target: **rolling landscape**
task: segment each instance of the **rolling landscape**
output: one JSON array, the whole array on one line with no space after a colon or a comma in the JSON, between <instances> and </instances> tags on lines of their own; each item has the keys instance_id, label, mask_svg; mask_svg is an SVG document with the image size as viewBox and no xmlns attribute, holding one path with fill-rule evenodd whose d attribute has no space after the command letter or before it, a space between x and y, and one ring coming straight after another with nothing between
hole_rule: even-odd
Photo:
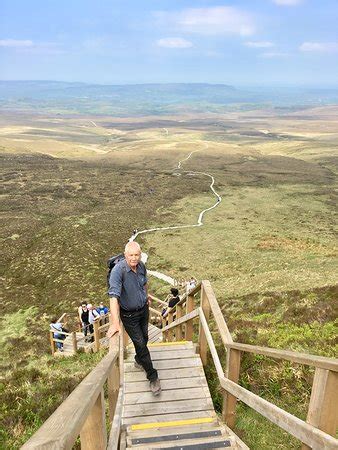
<instances>
[{"instance_id":1,"label":"rolling landscape","mask_svg":"<svg viewBox=\"0 0 338 450\"><path fill-rule=\"evenodd\" d=\"M209 207L214 201L205 172L215 177L215 188L222 198L217 208L206 213L203 226L178 230L159 231L140 236L138 241L149 256L147 267L179 279L210 280L234 341L333 357L337 354L337 315L338 311L337 240L338 92L333 89L269 89L237 88L230 85L189 84L109 86L51 82L14 82L0 82L0 151L3 186L1 214L3 254L2 278L4 289L1 342L3 380L1 386L4 448L17 449L30 437L102 357L99 353L60 358L51 357L48 333L51 317L75 310L82 300L95 304L106 301L106 262L109 256L121 252L134 229L194 224L201 210ZM313 374L312 369L246 354L239 383L305 420ZM241 403L235 432L254 450L297 449L299 443ZM168 294L168 285L152 277L149 281L151 292L162 298ZM213 384L214 372L210 368L208 379L215 407L219 411L221 394ZM182 164L182 170L177 170L177 163L192 153Z\"/></svg>"}]
</instances>

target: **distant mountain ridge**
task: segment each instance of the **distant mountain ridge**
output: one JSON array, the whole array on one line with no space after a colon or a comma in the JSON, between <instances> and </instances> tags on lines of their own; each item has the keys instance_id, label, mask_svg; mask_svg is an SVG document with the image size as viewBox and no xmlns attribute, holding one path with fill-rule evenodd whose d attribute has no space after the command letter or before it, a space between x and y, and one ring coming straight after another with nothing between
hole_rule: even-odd
<instances>
[{"instance_id":1,"label":"distant mountain ridge","mask_svg":"<svg viewBox=\"0 0 338 450\"><path fill-rule=\"evenodd\" d=\"M338 104L338 89L280 88L238 88L225 84L191 83L170 83L166 84L154 83L149 84L105 85L77 82L37 81L0 81L0 108L9 109L30 109L60 113L125 115L164 114L173 114L183 112L212 112L221 113L231 110L239 110L266 107L308 107L332 104Z\"/></svg>"}]
</instances>

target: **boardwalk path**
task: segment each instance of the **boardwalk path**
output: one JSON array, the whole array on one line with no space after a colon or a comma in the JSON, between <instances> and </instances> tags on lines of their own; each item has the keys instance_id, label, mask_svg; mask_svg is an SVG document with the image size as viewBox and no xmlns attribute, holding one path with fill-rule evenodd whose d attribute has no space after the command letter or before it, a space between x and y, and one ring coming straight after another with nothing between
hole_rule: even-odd
<instances>
[{"instance_id":1,"label":"boardwalk path","mask_svg":"<svg viewBox=\"0 0 338 450\"><path fill-rule=\"evenodd\" d=\"M186 171L181 171L188 176L193 176L198 175L209 177L211 181L209 187L212 193L216 198L216 202L209 207L201 211L199 215L195 224L177 225L176 226L160 227L142 230L132 235L129 241L134 241L140 235L144 234L158 231L177 230L187 228L191 228L203 226L203 218L205 213L215 208L219 205L222 200L222 198L217 192L214 187L215 179L211 174L205 172L195 171ZM171 285L175 285L175 280L171 277L160 272L148 270L149 274L170 284ZM175 172L182 169L182 163L188 161L194 153L201 151L199 150L194 150L188 154L188 156L178 162ZM148 256L146 253L142 253L142 260L145 264L147 262ZM208 149L208 144L205 142L205 149Z\"/></svg>"}]
</instances>

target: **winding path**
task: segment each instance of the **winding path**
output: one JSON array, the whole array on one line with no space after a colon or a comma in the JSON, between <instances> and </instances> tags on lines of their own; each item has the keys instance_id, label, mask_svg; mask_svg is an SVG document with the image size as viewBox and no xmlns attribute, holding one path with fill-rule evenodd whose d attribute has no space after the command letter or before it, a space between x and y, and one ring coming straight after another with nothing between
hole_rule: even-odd
<instances>
[{"instance_id":1,"label":"winding path","mask_svg":"<svg viewBox=\"0 0 338 450\"><path fill-rule=\"evenodd\" d=\"M129 242L133 241L140 235L152 232L159 231L163 231L179 229L191 228L203 226L203 218L205 213L215 208L219 205L222 200L222 198L217 192L214 187L215 179L211 174L205 172L195 171L182 171L189 176L202 175L210 178L211 180L209 187L213 194L216 198L216 202L209 207L201 211L198 216L197 223L193 224L180 225L164 227L157 227L138 231L130 237ZM148 270L149 274L170 284L173 285L175 284L175 280L171 277L160 272ZM179 161L175 170L182 170L182 163L188 161L192 155L201 150L195 150L190 152L187 157ZM142 260L145 264L147 262L148 256L146 253L142 253ZM204 148L208 148L208 144L205 143L206 147Z\"/></svg>"}]
</instances>

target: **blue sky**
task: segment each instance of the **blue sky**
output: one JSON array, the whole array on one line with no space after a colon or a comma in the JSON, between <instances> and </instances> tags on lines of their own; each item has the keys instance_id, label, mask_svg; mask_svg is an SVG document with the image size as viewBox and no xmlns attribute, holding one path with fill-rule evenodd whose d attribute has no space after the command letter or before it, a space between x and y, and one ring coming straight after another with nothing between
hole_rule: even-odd
<instances>
[{"instance_id":1,"label":"blue sky","mask_svg":"<svg viewBox=\"0 0 338 450\"><path fill-rule=\"evenodd\" d=\"M338 0L236 0L231 1L167 0L0 0L0 80L49 80L78 81L115 84L166 82L198 82L221 83L236 85L270 85L338 86Z\"/></svg>"}]
</instances>

